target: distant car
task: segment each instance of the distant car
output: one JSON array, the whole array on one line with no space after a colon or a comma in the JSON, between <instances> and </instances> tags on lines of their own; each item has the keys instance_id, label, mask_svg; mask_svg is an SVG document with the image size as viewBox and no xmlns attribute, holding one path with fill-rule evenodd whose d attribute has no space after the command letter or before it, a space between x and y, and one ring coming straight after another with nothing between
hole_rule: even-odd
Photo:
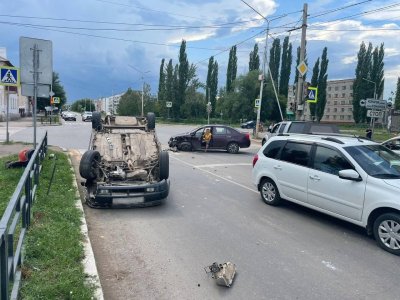
<instances>
[{"instance_id":1,"label":"distant car","mask_svg":"<svg viewBox=\"0 0 400 300\"><path fill-rule=\"evenodd\" d=\"M388 140L383 142L382 145L388 148L394 152L400 155L400 135L395 137L394 137Z\"/></svg>"},{"instance_id":2,"label":"distant car","mask_svg":"<svg viewBox=\"0 0 400 300\"><path fill-rule=\"evenodd\" d=\"M251 143L249 133L244 133L225 125L205 125L195 129L190 132L176 135L171 137L168 143L171 148L175 147L179 150L186 151L192 151L205 149L205 145L202 141L203 135L207 128L211 130L212 136L208 149L210 150L214 149L225 150L231 153L238 153L240 148L248 148Z\"/></svg>"},{"instance_id":3,"label":"distant car","mask_svg":"<svg viewBox=\"0 0 400 300\"><path fill-rule=\"evenodd\" d=\"M256 124L256 121L255 120L251 120L241 124L241 128L246 129L251 129L255 128Z\"/></svg>"},{"instance_id":4,"label":"distant car","mask_svg":"<svg viewBox=\"0 0 400 300\"><path fill-rule=\"evenodd\" d=\"M91 121L92 119L92 112L86 112L82 113L82 121Z\"/></svg>"},{"instance_id":5,"label":"distant car","mask_svg":"<svg viewBox=\"0 0 400 300\"><path fill-rule=\"evenodd\" d=\"M69 112L65 112L64 115L64 120L67 121L76 121L76 117L75 113L71 112L67 111Z\"/></svg>"}]
</instances>

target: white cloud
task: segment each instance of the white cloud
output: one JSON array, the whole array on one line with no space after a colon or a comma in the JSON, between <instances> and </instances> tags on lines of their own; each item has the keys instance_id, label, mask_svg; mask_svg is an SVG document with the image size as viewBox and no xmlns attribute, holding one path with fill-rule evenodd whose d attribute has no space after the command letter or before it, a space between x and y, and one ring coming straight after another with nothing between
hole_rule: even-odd
<instances>
[{"instance_id":1,"label":"white cloud","mask_svg":"<svg viewBox=\"0 0 400 300\"><path fill-rule=\"evenodd\" d=\"M353 56L347 56L342 58L342 63L345 64L352 64L356 62L357 62L357 56L355 55L351 55Z\"/></svg>"}]
</instances>

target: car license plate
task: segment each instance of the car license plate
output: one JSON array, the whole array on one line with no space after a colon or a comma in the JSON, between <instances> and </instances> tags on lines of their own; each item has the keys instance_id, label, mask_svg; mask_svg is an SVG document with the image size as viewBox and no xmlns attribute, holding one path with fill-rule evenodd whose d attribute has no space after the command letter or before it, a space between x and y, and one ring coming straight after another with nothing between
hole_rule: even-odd
<instances>
[{"instance_id":1,"label":"car license plate","mask_svg":"<svg viewBox=\"0 0 400 300\"><path fill-rule=\"evenodd\" d=\"M130 198L113 198L113 204L118 205L130 205L139 204L144 202L144 197L134 197Z\"/></svg>"}]
</instances>

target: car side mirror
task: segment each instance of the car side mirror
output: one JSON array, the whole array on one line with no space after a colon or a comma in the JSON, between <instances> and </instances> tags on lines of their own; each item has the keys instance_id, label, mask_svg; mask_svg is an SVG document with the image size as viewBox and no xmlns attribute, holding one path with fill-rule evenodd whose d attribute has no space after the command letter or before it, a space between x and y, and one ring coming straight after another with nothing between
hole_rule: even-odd
<instances>
[{"instance_id":1,"label":"car side mirror","mask_svg":"<svg viewBox=\"0 0 400 300\"><path fill-rule=\"evenodd\" d=\"M347 169L339 171L339 178L348 180L357 181L362 181L362 179L358 172L352 169Z\"/></svg>"}]
</instances>

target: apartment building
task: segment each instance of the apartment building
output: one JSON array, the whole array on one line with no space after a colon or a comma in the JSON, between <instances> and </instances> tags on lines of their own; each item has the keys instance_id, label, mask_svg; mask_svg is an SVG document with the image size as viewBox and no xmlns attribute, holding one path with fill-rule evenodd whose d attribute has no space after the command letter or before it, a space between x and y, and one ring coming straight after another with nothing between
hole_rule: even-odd
<instances>
[{"instance_id":1,"label":"apartment building","mask_svg":"<svg viewBox=\"0 0 400 300\"><path fill-rule=\"evenodd\" d=\"M354 123L353 114L353 89L354 79L342 79L340 80L331 80L327 82L326 99L326 103L323 117L321 120L322 122L339 123ZM295 86L289 86L287 110L289 114L288 117L291 115L293 110L289 109L294 105L291 103L295 103ZM309 104L306 103L304 109L304 116L305 120L312 120L310 113Z\"/></svg>"}]
</instances>

